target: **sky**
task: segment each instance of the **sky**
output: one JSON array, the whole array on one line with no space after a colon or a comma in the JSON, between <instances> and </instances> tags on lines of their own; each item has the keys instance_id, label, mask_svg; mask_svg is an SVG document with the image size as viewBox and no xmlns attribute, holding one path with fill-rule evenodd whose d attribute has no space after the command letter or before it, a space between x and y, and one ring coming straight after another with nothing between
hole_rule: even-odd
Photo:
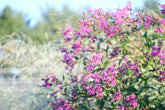
<instances>
[{"instance_id":1,"label":"sky","mask_svg":"<svg viewBox=\"0 0 165 110\"><path fill-rule=\"evenodd\" d=\"M67 6L69 9L77 11L84 10L88 7L88 8L93 9L97 9L101 7L105 10L107 9L114 10L119 7L125 7L129 0L0 0L0 11L2 11L3 10L5 6L10 6L14 11L23 12L26 17L25 19L31 19L31 24L29 25L33 26L42 18L41 11L47 8L54 8L59 11L61 11L63 7L63 6ZM142 7L145 0L130 0L132 3L133 9L137 8L141 8Z\"/></svg>"}]
</instances>

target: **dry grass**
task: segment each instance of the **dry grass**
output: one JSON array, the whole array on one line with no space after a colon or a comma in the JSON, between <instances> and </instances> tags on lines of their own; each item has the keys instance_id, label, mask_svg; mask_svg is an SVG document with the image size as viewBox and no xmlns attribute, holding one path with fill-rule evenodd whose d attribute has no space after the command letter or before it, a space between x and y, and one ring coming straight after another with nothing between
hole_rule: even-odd
<instances>
[{"instance_id":1,"label":"dry grass","mask_svg":"<svg viewBox=\"0 0 165 110\"><path fill-rule=\"evenodd\" d=\"M47 73L54 72L54 73L57 77L62 79L62 75L68 73L65 69L65 65L61 62L63 56L59 49L60 44L50 43L42 45L35 45L30 39L20 38L24 40L22 40L14 39L13 36L6 36L0 38L0 110L39 110L44 109L46 110L51 109L47 105L47 100L51 91L37 86L37 85L41 85L41 83L43 83L38 81L42 78L41 75L43 76ZM78 70L82 70L82 65L76 65L75 69L73 71L75 74Z\"/></svg>"},{"instance_id":2,"label":"dry grass","mask_svg":"<svg viewBox=\"0 0 165 110\"><path fill-rule=\"evenodd\" d=\"M0 82L1 87L0 90L0 109L3 110L42 110L48 110L49 108L47 101L48 97L47 97L49 92L42 88L36 86L41 83L38 81L32 80L26 79L28 80L11 80L1 79Z\"/></svg>"}]
</instances>

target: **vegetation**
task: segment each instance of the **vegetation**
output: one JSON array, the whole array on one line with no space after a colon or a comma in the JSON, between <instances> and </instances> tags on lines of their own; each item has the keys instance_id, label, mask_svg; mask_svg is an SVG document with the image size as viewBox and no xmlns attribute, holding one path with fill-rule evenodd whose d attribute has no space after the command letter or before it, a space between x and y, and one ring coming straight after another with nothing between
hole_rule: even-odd
<instances>
[{"instance_id":1,"label":"vegetation","mask_svg":"<svg viewBox=\"0 0 165 110\"><path fill-rule=\"evenodd\" d=\"M163 77L164 78L163 67L165 66L154 62L159 62L165 46L163 21L164 15L161 14L160 9L156 0L146 0L145 4L144 11L138 11L137 18L145 18L136 26L137 21L133 22L131 18L128 17L124 19L124 23L114 19L114 16L108 13L105 15L100 8L100 10L91 10L84 16L85 12L81 17L78 12L70 11L66 6L60 13L54 9L48 9L42 12L43 18L33 27L29 26L30 21L25 20L25 15L21 12L16 12L9 7L5 7L0 13L0 77L0 105L2 110L15 109L21 109L48 110L53 108L57 109L61 107L67 107L79 109L100 108L110 109L121 108L126 108L140 109L143 105L144 109L148 109L149 106L152 109L164 109L164 90L165 90ZM99 80L98 86L93 80L100 79L96 77L103 76L102 72L104 68L107 72L109 70L116 75L110 80L109 85L112 89L103 88L103 83ZM111 23L115 28L111 27L112 32L105 30L107 29L106 24L104 29L100 30L94 26L100 23L95 19L89 21L88 15L94 18L98 18L102 15L103 18L107 17L107 25L108 27ZM80 87L84 85L78 81L83 81L84 76L90 80L84 82L89 85L85 88ZM124 104L124 99L131 98L127 102L127 104ZM134 72L136 67L138 67L139 74ZM91 71L99 76L91 76ZM39 85L50 89L47 89L40 88ZM125 69L124 74L118 74ZM93 90L93 95L87 90ZM89 60L94 68L90 68L90 64ZM111 100L111 104L107 103L107 100ZM146 23L146 28L144 28L143 23ZM51 80L57 80L51 84ZM101 60L94 61L95 58ZM42 78L43 82L38 82ZM132 62L133 69L131 69L131 64ZM121 30L112 30L116 28ZM155 66L159 67L157 71ZM100 90L102 92L98 92L96 89ZM7 101L9 104L4 105ZM119 31L121 31L121 35L119 35ZM122 67L122 64L127 65ZM90 73L87 68L91 70ZM105 23L103 22L100 27ZM136 103L130 103L134 101Z\"/></svg>"},{"instance_id":2,"label":"vegetation","mask_svg":"<svg viewBox=\"0 0 165 110\"><path fill-rule=\"evenodd\" d=\"M63 63L66 64L67 74L64 75L62 80L52 73L48 73L48 75L42 79L44 82L43 87L53 90L51 94L50 103L52 110L79 110L84 109L88 110L93 109L98 109L102 110L106 109L111 110L111 109L126 110L158 109L161 110L165 109L165 83L164 85L165 77L165 49L163 49L163 45L158 45L156 42L157 39L161 39L161 41L165 42L165 19L151 16L144 16L138 15L134 18L130 17L132 9L131 1L127 6L113 13L105 12L101 9L89 10L89 14L87 17L84 13L81 20L77 22L79 28L76 29L68 25L63 31L64 41L65 45L61 48L61 52L64 53ZM83 63L83 71L78 71L76 75L74 75L72 70L77 63Z\"/></svg>"},{"instance_id":3,"label":"vegetation","mask_svg":"<svg viewBox=\"0 0 165 110\"><path fill-rule=\"evenodd\" d=\"M23 16L22 13L18 13L13 11L12 9L11 11L11 8L7 6L6 8L5 6L5 8L0 15L0 27L1 25L0 30L0 35L2 36L8 34L12 34L13 32L18 33L25 32L27 28L28 28L24 19L23 20Z\"/></svg>"},{"instance_id":4,"label":"vegetation","mask_svg":"<svg viewBox=\"0 0 165 110\"><path fill-rule=\"evenodd\" d=\"M47 11L43 12L43 19L37 23L37 25L32 28L33 27L29 27L30 20L28 21L25 20L23 15L22 13L14 12L11 8L7 6L5 8L0 15L0 24L1 26L0 31L0 35L1 37L5 35L10 35L15 33L20 35L24 34L30 39L37 44L42 44L59 40L61 40L62 37L61 34L62 29L67 25L65 24L70 24L74 26L76 26L75 24L71 24L73 20L78 19L79 15L78 13L70 11L67 7L64 7L63 11L61 12L59 12L54 9L47 9Z\"/></svg>"}]
</instances>

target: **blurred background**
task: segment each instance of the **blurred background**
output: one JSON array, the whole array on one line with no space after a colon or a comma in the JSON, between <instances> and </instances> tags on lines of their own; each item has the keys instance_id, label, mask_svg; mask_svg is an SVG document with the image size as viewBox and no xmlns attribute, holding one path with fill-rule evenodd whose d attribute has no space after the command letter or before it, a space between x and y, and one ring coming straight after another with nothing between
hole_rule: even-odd
<instances>
[{"instance_id":1,"label":"blurred background","mask_svg":"<svg viewBox=\"0 0 165 110\"><path fill-rule=\"evenodd\" d=\"M54 72L59 78L62 78L62 74L66 74L65 68L61 61L63 56L60 52L59 47L63 45L61 30L68 24L76 28L75 20L79 20L82 12L83 11L87 12L88 9L97 9L101 7L105 10L115 11L119 7L125 7L129 0L79 0L31 0L0 0L0 110L36 110L51 109L46 105L48 104L46 99L50 99L48 93L51 91L38 87L43 83L39 80L48 73ZM161 18L165 17L160 13L160 8L157 3L165 4L165 0L131 0L133 8L133 13L137 13L138 11L144 15L148 15L157 16ZM80 65L76 65L76 67L72 72L76 72L82 69L81 63Z\"/></svg>"}]
</instances>

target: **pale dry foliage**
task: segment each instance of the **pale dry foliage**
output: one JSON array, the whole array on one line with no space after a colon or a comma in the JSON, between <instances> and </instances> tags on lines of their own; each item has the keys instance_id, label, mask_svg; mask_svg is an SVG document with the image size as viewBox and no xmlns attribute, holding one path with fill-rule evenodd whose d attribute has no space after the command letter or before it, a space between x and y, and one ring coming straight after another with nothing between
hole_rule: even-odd
<instances>
[{"instance_id":1,"label":"pale dry foliage","mask_svg":"<svg viewBox=\"0 0 165 110\"><path fill-rule=\"evenodd\" d=\"M28 39L24 37L17 36L20 38L14 38L14 34L13 36L8 36L0 37L0 110L38 110L45 109L45 110L49 109L49 107L47 101L47 99L51 96L48 94L52 91L39 87L38 85L42 85L41 78L43 78L47 73L51 73L54 72L54 73L58 78L62 79L63 75L63 74L67 74L68 71L65 69L65 65L62 63L63 55L60 51L60 44L52 43L51 42L47 44L41 45L35 45L35 43L29 39ZM76 65L75 69L73 71L75 74L79 69L79 71L83 69L82 68L81 63L80 65Z\"/></svg>"}]
</instances>

